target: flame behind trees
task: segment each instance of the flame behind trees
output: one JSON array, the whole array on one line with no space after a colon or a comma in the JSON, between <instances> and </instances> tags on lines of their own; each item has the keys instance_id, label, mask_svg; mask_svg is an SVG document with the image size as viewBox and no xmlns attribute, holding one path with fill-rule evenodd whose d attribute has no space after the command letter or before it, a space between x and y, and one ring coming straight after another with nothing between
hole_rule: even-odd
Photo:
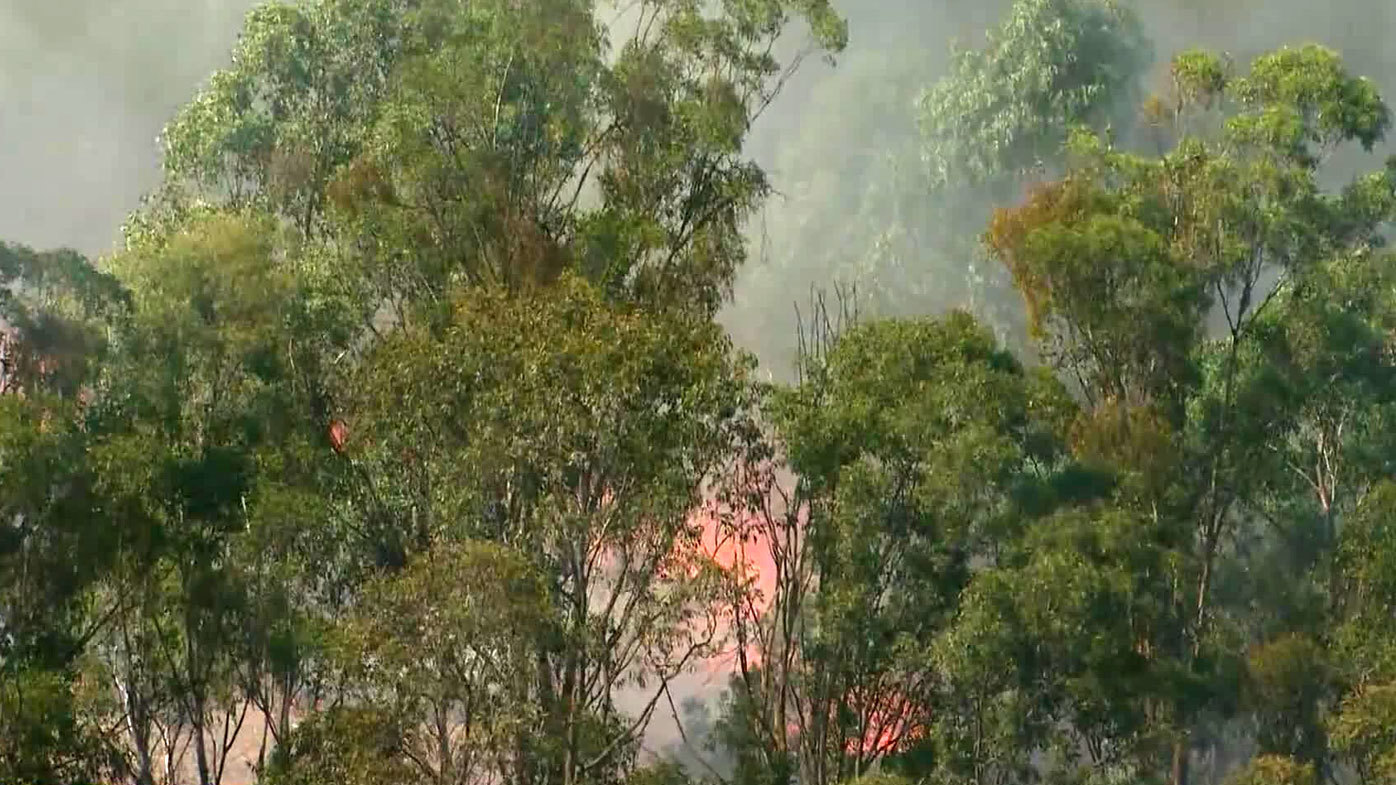
<instances>
[{"instance_id":1,"label":"flame behind trees","mask_svg":"<svg viewBox=\"0 0 1396 785\"><path fill-rule=\"evenodd\" d=\"M818 354L811 351L800 386L775 391L764 407L780 451L761 441L728 476L722 529L737 551L757 549L756 562L770 564L762 602L740 592L733 608L736 665L725 728L755 743L745 766L798 774L802 782L832 783L856 776L926 740L941 710L940 674L928 652L954 618L974 562L989 559L1025 514L1013 497L1036 464L1050 475L1055 459L1045 413L1070 402L1053 382L1026 372L967 316L957 313L943 320L854 324L827 335Z\"/></svg>"}]
</instances>

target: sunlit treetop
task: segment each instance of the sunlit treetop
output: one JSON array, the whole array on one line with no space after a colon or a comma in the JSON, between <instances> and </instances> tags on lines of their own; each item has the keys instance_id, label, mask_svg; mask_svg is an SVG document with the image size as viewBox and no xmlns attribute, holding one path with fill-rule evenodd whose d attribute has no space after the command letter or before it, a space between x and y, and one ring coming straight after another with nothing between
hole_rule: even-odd
<instances>
[{"instance_id":1,"label":"sunlit treetop","mask_svg":"<svg viewBox=\"0 0 1396 785\"><path fill-rule=\"evenodd\" d=\"M1236 76L1219 56L1187 52L1174 61L1174 111L1167 130L1175 145L1160 157L1124 152L1097 135L1081 131L1067 145L1069 173L1062 181L1041 187L1020 207L999 211L986 237L990 247L1007 264L1025 298L1033 327L1055 356L1081 371L1084 356L1066 360L1075 351L1092 356L1087 363L1106 375L1086 384L1111 396L1142 394L1143 375L1180 381L1183 364L1165 371L1169 352L1187 352L1203 335L1200 328L1214 305L1235 338L1283 294L1323 262L1381 246L1380 227L1396 203L1391 171L1380 169L1333 194L1319 187L1319 165L1336 148L1347 142L1368 148L1382 137L1389 123L1388 110L1369 82L1349 76L1335 53L1317 46L1281 50L1256 58L1249 73ZM1142 328L1155 338L1140 342Z\"/></svg>"},{"instance_id":2,"label":"sunlit treetop","mask_svg":"<svg viewBox=\"0 0 1396 785\"><path fill-rule=\"evenodd\" d=\"M562 268L575 268L616 296L687 300L710 311L721 300L745 254L740 227L769 189L763 171L742 156L741 145L753 119L774 99L787 68L770 53L775 39L798 20L810 35L809 51L838 52L846 43L846 28L826 0L727 0L717 5L681 0L651 0L637 4L617 30L603 27L609 14L588 0L470 3L319 0L300 4L270 2L251 12L229 68L217 73L164 132L166 184L151 209L173 206L174 215L196 200L271 210L313 242L328 244L357 265L355 272L375 299L440 298L452 283L522 286L553 279Z\"/></svg>"}]
</instances>

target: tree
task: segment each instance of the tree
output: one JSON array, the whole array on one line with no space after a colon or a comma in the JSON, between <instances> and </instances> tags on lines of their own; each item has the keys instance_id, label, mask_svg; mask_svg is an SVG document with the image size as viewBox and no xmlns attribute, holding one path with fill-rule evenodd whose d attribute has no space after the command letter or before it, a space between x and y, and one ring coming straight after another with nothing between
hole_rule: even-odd
<instances>
[{"instance_id":1,"label":"tree","mask_svg":"<svg viewBox=\"0 0 1396 785\"><path fill-rule=\"evenodd\" d=\"M1007 181L1044 167L1057 158L1070 130L1078 125L1101 129L1128 116L1136 99L1137 82L1151 55L1137 18L1130 8L1110 0L1019 0L990 36L984 49L958 51L951 74L926 91L921 103L923 129L933 189Z\"/></svg>"},{"instance_id":2,"label":"tree","mask_svg":"<svg viewBox=\"0 0 1396 785\"><path fill-rule=\"evenodd\" d=\"M131 534L114 546L115 568L100 592L118 607L94 648L101 666L96 673L120 700L116 718L136 756L135 782L150 782L162 766L173 777L185 746L192 749L201 783L220 782L231 762L229 753L253 706L259 704L274 734L286 730L286 705L304 685L297 670L271 661L269 648L287 643L286 633L304 614L265 615L276 601L265 578L271 528L295 490L310 494L324 487L306 454L310 444L327 445L316 410L324 411L324 381L320 372L326 342L335 340L335 322L318 313L314 278L288 259L273 220L247 211L197 215L169 238L134 245L110 262L115 274L132 292L132 313L112 326L116 344L104 367L94 412L97 424L86 446L109 504L106 514ZM313 519L278 521L282 526L315 525ZM294 511L324 514L324 506L308 505ZM319 597L309 591L300 600L308 606Z\"/></svg>"},{"instance_id":3,"label":"tree","mask_svg":"<svg viewBox=\"0 0 1396 785\"><path fill-rule=\"evenodd\" d=\"M1189 684L1155 722L1175 733L1170 774L1173 783L1188 782L1189 749L1205 718L1229 715L1227 691L1236 628L1218 588L1218 578L1245 556L1231 547L1235 534L1264 513L1267 459L1289 438L1311 439L1323 430L1275 399L1272 379L1287 366L1262 349L1270 336L1286 332L1297 345L1316 346L1300 320L1277 321L1319 292L1333 270L1382 265L1380 226L1391 213L1391 172L1379 171L1334 194L1319 188L1318 170L1325 153L1349 141L1370 148L1389 126L1388 112L1369 81L1348 76L1336 54L1314 46L1282 50L1257 58L1246 76L1231 76L1216 57L1184 53L1174 63L1175 149L1158 159L1121 153L1096 136L1077 135L1073 167L1062 181L1042 187L1021 207L998 212L986 238L1023 293L1043 355L1073 381L1087 405L1077 427L1077 455L1091 457L1119 478L1111 503L1169 533L1153 545L1173 575L1158 601L1161 639L1148 657ZM1324 353L1320 363L1333 370L1343 366L1342 355ZM1380 308L1353 318L1375 324L1385 318ZM1225 323L1221 331L1204 330L1209 318ZM1128 693L1111 704L1138 703Z\"/></svg>"},{"instance_id":4,"label":"tree","mask_svg":"<svg viewBox=\"0 0 1396 785\"><path fill-rule=\"evenodd\" d=\"M709 320L684 311L652 312L606 303L596 288L568 274L552 287L521 297L495 290L458 292L450 319L437 327L405 329L376 347L362 368L350 422L359 434L349 453L365 472L362 527L382 543L383 565L399 567L440 543L469 538L492 541L524 553L544 582L556 624L538 631L528 699L541 713L539 730L516 734L518 781L599 781L617 766L666 694L668 680L698 662L718 642L717 591L723 575L701 550L701 523L690 514L744 428L749 396L748 366ZM624 687L641 691L643 707L631 716L620 715L613 701Z\"/></svg>"},{"instance_id":5,"label":"tree","mask_svg":"<svg viewBox=\"0 0 1396 785\"><path fill-rule=\"evenodd\" d=\"M234 732L255 705L273 744L288 740L294 703L338 693L322 646L373 572L399 570L440 543L479 537L528 551L564 621L536 635L536 674L529 694L546 719L542 736L515 729L519 777L545 771L567 782L615 778L632 764L637 739L660 695L633 718L615 711L614 694L628 684L661 684L705 650L715 626L704 600L721 576L697 554L687 508L741 422L747 372L707 321L743 255L738 229L766 183L740 151L747 125L776 96L785 74L769 47L794 17L809 23L813 52L840 50L846 31L825 2L643 2L636 32L611 57L591 2L473 4L321 1L300 5L269 3L252 12L232 62L165 130L166 182L127 226L127 247L112 265L135 294L135 317L116 324L120 351L104 371L103 428L93 450L115 510L144 535L122 549L107 595L130 598L104 640L102 677L123 696L123 725L149 780L155 754L191 738L201 780L219 780ZM483 384L469 428L441 431L430 409L404 410L433 429L391 427L386 392L421 382L419 401L459 402L448 381ZM631 365L633 403L604 388L608 363L630 358L598 348L612 333L649 343L651 364ZM510 420L508 375L471 379L495 359L515 373L538 370L533 408ZM510 345L516 328L592 355L593 366L537 365L545 344ZM513 321L512 308L553 307L555 297L581 310L547 310L542 324ZM560 399L584 370L589 393ZM490 324L491 346L464 337ZM566 428L524 439L559 416Z\"/></svg>"},{"instance_id":6,"label":"tree","mask_svg":"<svg viewBox=\"0 0 1396 785\"><path fill-rule=\"evenodd\" d=\"M779 456L758 449L749 456L728 497L727 533L742 554L770 563L774 576L767 596L751 585L734 597L737 671L725 721L728 743L747 744L747 771L787 772L773 781L836 782L868 772L873 766L923 741L947 702L935 663L925 652L956 616L975 561L996 559L1000 548L1043 500L1043 486L1056 467L1048 419L1066 401L1053 380L1028 374L966 314L955 313L943 320L885 321L855 326L807 358L806 376L798 387L774 391L765 409L779 437ZM772 460L789 461L793 489L772 470Z\"/></svg>"},{"instance_id":7,"label":"tree","mask_svg":"<svg viewBox=\"0 0 1396 785\"><path fill-rule=\"evenodd\" d=\"M389 727L397 729L392 745L402 766L418 779L442 785L491 781L524 767L525 762L516 760L518 737L541 731L536 704L528 700L536 656L534 650L551 621L545 586L522 555L489 543L447 542L416 557L401 573L380 575L365 586L359 610L336 634L337 657L348 673L349 688L343 698L351 705L381 706L388 713ZM309 773L320 763L313 758L298 765Z\"/></svg>"},{"instance_id":8,"label":"tree","mask_svg":"<svg viewBox=\"0 0 1396 785\"><path fill-rule=\"evenodd\" d=\"M101 512L106 503L85 447L90 422L90 385L107 349L100 320L123 309L124 291L113 279L96 271L82 256L70 251L38 252L22 246L0 244L0 740L0 777L24 781L75 781L106 776L120 768L120 757L91 713L102 703L84 688L78 675L86 648L114 608L90 601L90 589L112 568L111 551L123 532L104 522Z\"/></svg>"},{"instance_id":9,"label":"tree","mask_svg":"<svg viewBox=\"0 0 1396 785\"><path fill-rule=\"evenodd\" d=\"M742 226L771 190L746 136L804 56L841 50L846 29L825 0L643 0L609 29L590 0L311 0L254 10L232 62L166 129L166 182L129 224L125 247L102 262L0 243L0 774L21 781L225 782L239 764L235 741L253 737L256 776L283 785L409 781L535 785L932 783L1139 783L1385 781L1396 771L1392 443L1396 265L1384 241L1396 208L1396 162L1332 191L1330 157L1379 144L1391 122L1378 92L1322 47L1276 50L1242 68L1200 51L1174 58L1165 94L1133 106L1147 48L1131 11L1106 0L1019 0L983 50L958 54L951 75L926 93L922 128L904 114L889 159L848 169L882 178L803 238L792 254L873 250L848 269L877 284L880 313L915 307L940 259L974 255L964 228L1001 200L982 240L1020 296L1031 352L1014 352L970 314L871 321L815 303L792 385L764 385L713 318L746 255ZM715 711L674 701L676 677L720 656L735 665ZM666 709L679 723L685 750L646 760L645 730ZM909 60L880 87L909 106L930 59ZM978 269L942 293L980 312L987 280ZM839 85L839 105L886 73L873 61Z\"/></svg>"},{"instance_id":10,"label":"tree","mask_svg":"<svg viewBox=\"0 0 1396 785\"><path fill-rule=\"evenodd\" d=\"M1020 353L1031 348L1010 279L998 265L985 263L978 237L993 208L1019 199L1023 185L1061 171L1068 131L1079 126L1128 135L1142 78L1150 62L1150 47L1132 8L1109 0L1020 0L947 9L923 7L893 11L905 29L880 35L879 52L852 52L838 70L811 88L805 122L783 131L772 166L782 174L781 193L764 211L769 217L752 243L768 255L746 269L739 298L727 323L780 374L795 353L787 306L793 290L834 285L855 289L865 312L881 318L966 309L992 327L999 339ZM981 48L957 48L946 58L937 47L925 47L925 36L972 18L996 15L1007 9Z\"/></svg>"},{"instance_id":11,"label":"tree","mask_svg":"<svg viewBox=\"0 0 1396 785\"><path fill-rule=\"evenodd\" d=\"M315 715L291 732L283 745L278 746L265 779L273 785L330 785L335 782L350 785L378 785L384 782L407 782L416 774L405 758L401 729L379 710L348 707L336 707Z\"/></svg>"},{"instance_id":12,"label":"tree","mask_svg":"<svg viewBox=\"0 0 1396 785\"><path fill-rule=\"evenodd\" d=\"M1312 785L1318 781L1312 764L1300 764L1286 758L1275 756L1263 756L1257 758L1242 772L1231 778L1227 782L1236 785Z\"/></svg>"},{"instance_id":13,"label":"tree","mask_svg":"<svg viewBox=\"0 0 1396 785\"><path fill-rule=\"evenodd\" d=\"M590 0L547 0L542 7L494 1L464 10L443 1L355 3L325 0L302 7L271 3L251 15L231 68L221 71L165 132L168 207L178 213L189 192L235 205L260 204L296 226L304 236L330 241L346 265L357 271L371 308L408 299L442 297L456 280L520 285L553 277L563 267L579 270L617 295L669 298L715 309L743 256L739 226L767 189L763 173L741 157L741 142L751 122L773 99L784 79L769 47L793 17L808 21L815 50L839 51L847 31L826 2L728 0L711 11L687 0L656 0L639 4L637 26L611 62Z\"/></svg>"}]
</instances>

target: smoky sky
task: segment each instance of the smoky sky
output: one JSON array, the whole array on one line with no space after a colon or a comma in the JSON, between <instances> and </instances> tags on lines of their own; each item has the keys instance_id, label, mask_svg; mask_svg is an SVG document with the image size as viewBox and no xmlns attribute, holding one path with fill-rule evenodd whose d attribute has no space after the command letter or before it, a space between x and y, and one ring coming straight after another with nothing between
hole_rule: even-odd
<instances>
[{"instance_id":1,"label":"smoky sky","mask_svg":"<svg viewBox=\"0 0 1396 785\"><path fill-rule=\"evenodd\" d=\"M68 245L93 254L110 248L122 219L159 177L156 137L161 127L213 69L223 64L252 0L0 0L0 238L45 247ZM838 0L850 23L850 46L835 69L811 59L753 130L750 151L771 169L773 182L785 198L768 209L765 242L779 243L781 209L810 209L798 203L801 180L841 165L838 154L866 148L870 126L909 128L913 111L904 92L884 89L877 64L891 57L915 58L929 85L944 67L946 43L955 38L973 44L1007 5L1006 0ZM1356 71L1373 77L1386 89L1396 85L1396 49L1391 44L1396 12L1388 0L1336 0L1326 3L1286 0L1145 0L1137 4L1161 55L1193 44L1227 49L1242 57L1279 44L1317 41L1340 49ZM813 136L819 141L783 155L791 136ZM844 185L851 192L865 186L852 175ZM790 281L792 292L817 281Z\"/></svg>"},{"instance_id":2,"label":"smoky sky","mask_svg":"<svg viewBox=\"0 0 1396 785\"><path fill-rule=\"evenodd\" d=\"M91 254L110 250L123 219L159 178L158 132L175 110L227 56L251 0L0 0L0 239L41 247L70 246Z\"/></svg>"},{"instance_id":3,"label":"smoky sky","mask_svg":"<svg viewBox=\"0 0 1396 785\"><path fill-rule=\"evenodd\" d=\"M889 170L871 163L880 154L900 157L903 167L916 167L917 96L948 69L950 40L976 46L1009 6L1009 0L835 0L849 21L851 43L834 68L811 61L751 131L748 149L768 171L777 193L752 225L751 261L741 273L734 302L721 317L738 343L756 351L767 371L788 380L796 329L795 303L806 303L811 287L829 290L839 270L856 269L860 256L870 254L862 221L889 220L871 194ZM1251 57L1280 46L1318 43L1339 50L1351 72L1372 78L1390 103L1396 101L1396 4L1390 0L1134 0L1157 61L1147 89L1159 89L1168 59L1177 51L1197 47L1228 53L1242 67ZM1345 154L1334 162L1337 176L1373 168L1396 147L1388 143L1369 156ZM929 211L903 220L919 221L926 234L977 231L977 227L943 226L939 216ZM917 315L965 305L931 293L910 309ZM911 259L928 267L963 267L969 260ZM1018 307L1016 294L1004 292L1012 307Z\"/></svg>"}]
</instances>

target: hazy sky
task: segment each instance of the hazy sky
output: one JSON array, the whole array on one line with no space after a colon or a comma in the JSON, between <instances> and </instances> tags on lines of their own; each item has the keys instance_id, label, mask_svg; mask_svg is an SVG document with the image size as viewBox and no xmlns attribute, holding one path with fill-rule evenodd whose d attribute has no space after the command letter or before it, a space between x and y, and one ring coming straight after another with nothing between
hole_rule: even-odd
<instances>
[{"instance_id":1,"label":"hazy sky","mask_svg":"<svg viewBox=\"0 0 1396 785\"><path fill-rule=\"evenodd\" d=\"M251 0L0 0L0 238L40 246L71 245L89 253L109 249L123 218L159 177L156 137L164 123L210 71L223 63Z\"/></svg>"},{"instance_id":2,"label":"hazy sky","mask_svg":"<svg viewBox=\"0 0 1396 785\"><path fill-rule=\"evenodd\" d=\"M159 176L155 137L168 117L225 58L251 0L0 0L0 237L40 246L71 244L91 253L109 248L122 218ZM1147 0L1139 5L1164 51L1195 42L1246 49L1312 38L1344 49L1356 68L1385 80L1396 70L1390 0L1338 0L1332 3L1291 0ZM951 37L975 37L997 3L979 0L844 0L838 4L850 15L852 41L847 61L912 41L935 48ZM752 149L766 161L793 127L830 120L804 114L805 100L780 102L755 130ZM830 76L829 68L813 62L791 92L807 94ZM1185 8L1212 9L1229 3L1239 11L1189 11ZM866 114L870 107L847 107L850 113ZM828 122L834 133L842 124Z\"/></svg>"},{"instance_id":3,"label":"hazy sky","mask_svg":"<svg viewBox=\"0 0 1396 785\"><path fill-rule=\"evenodd\" d=\"M846 272L859 267L859 254L871 255L865 230L887 219L873 195L889 172L868 162L900 137L917 143L915 95L943 74L947 42L953 38L974 44L1010 3L1005 0L835 0L850 19L850 45L836 69L811 62L751 133L749 149L767 169L781 196L770 203L758 221L752 261L739 275L736 300L721 317L738 342L759 352L764 367L779 376L788 372L796 331L794 301L804 304L811 286L831 287L830 264ZM1183 48L1200 47L1228 52L1243 66L1253 55L1284 45L1317 42L1341 51L1351 71L1373 78L1390 101L1396 94L1396 0L1134 0L1157 56L1156 79L1172 55ZM1343 155L1329 174L1348 174L1380 165L1372 157ZM917 313L936 312L952 304L930 291L910 306ZM939 216L930 213L915 219L928 236L966 228L944 226ZM938 270L938 259L906 259L907 265ZM914 154L899 160L915 166ZM1388 143L1378 154L1396 149Z\"/></svg>"}]
</instances>

